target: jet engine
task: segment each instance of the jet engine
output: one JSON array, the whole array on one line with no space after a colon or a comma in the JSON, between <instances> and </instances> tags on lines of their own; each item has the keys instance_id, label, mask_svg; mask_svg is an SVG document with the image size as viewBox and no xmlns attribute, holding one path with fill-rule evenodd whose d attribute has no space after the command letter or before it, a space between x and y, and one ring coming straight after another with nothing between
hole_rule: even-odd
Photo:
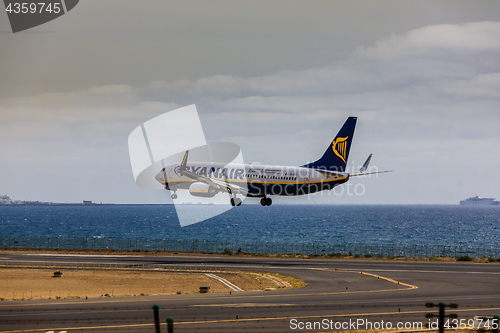
<instances>
[{"instance_id":1,"label":"jet engine","mask_svg":"<svg viewBox=\"0 0 500 333\"><path fill-rule=\"evenodd\" d=\"M218 190L214 188L207 184L200 182L196 182L192 184L191 184L189 188L189 191L191 195L201 197L214 197L218 192Z\"/></svg>"}]
</instances>

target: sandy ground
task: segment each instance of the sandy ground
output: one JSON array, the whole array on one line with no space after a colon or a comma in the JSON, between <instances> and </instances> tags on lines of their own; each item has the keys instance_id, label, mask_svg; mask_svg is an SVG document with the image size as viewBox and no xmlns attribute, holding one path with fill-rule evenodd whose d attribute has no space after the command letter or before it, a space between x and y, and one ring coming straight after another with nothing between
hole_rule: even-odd
<instances>
[{"instance_id":1,"label":"sandy ground","mask_svg":"<svg viewBox=\"0 0 500 333\"><path fill-rule=\"evenodd\" d=\"M198 293L200 287L210 287L210 292L235 292L222 283L202 273L153 271L109 270L77 269L69 269L0 268L0 300L14 300L68 298L89 298L127 296L136 296L185 293ZM285 277L274 274L259 272L255 274L249 274L245 272L221 273L210 272L225 279L246 291L284 288L284 284L276 282L276 277L282 281L288 282L288 287L301 287L305 285L302 281L289 277ZM62 271L62 277L53 277L55 270Z\"/></svg>"}]
</instances>

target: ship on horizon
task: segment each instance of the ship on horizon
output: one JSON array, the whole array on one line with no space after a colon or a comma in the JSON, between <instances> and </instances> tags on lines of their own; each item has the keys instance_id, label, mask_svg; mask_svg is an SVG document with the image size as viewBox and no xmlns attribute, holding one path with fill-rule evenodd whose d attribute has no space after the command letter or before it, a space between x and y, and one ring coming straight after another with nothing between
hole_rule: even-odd
<instances>
[{"instance_id":1,"label":"ship on horizon","mask_svg":"<svg viewBox=\"0 0 500 333\"><path fill-rule=\"evenodd\" d=\"M500 205L500 201L496 201L495 198L481 198L477 196L473 197L471 197L467 199L460 201L460 205L469 206L495 206Z\"/></svg>"}]
</instances>

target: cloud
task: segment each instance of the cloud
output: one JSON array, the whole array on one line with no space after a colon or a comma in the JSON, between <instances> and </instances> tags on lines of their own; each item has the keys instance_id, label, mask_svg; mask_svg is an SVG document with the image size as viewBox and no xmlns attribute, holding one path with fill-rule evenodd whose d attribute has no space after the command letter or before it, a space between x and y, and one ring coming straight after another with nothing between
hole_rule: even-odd
<instances>
[{"instance_id":1,"label":"cloud","mask_svg":"<svg viewBox=\"0 0 500 333\"><path fill-rule=\"evenodd\" d=\"M225 75L216 75L196 80L160 81L152 82L139 91L144 98L165 98L178 101L183 104L199 100L226 109L231 107L273 111L280 105L283 112L306 112L299 101L307 99L316 100L311 107L325 107L319 100L325 100L330 105L335 100L343 105L342 98L349 97L351 106L362 108L367 106L356 106L358 99L350 97L359 95L368 102L373 102L372 98L366 94L382 94L396 92L395 98L400 99L434 102L448 99L452 95L460 99L496 98L497 82L496 73L500 72L500 64L498 60L500 49L500 22L478 22L459 25L443 25L429 26L413 30L401 35L395 35L369 46L359 48L348 57L329 66L298 71L282 71L268 75L253 77L244 77Z\"/></svg>"},{"instance_id":2,"label":"cloud","mask_svg":"<svg viewBox=\"0 0 500 333\"><path fill-rule=\"evenodd\" d=\"M382 168L399 170L397 174L374 184L372 190L385 194L360 198L338 198L338 202L393 203L448 203L467 196L474 186L471 176L460 189L453 182L477 167L493 170L498 164L498 143L500 139L500 21L459 24L427 26L383 39L371 45L359 48L344 59L320 68L280 71L266 75L249 77L219 74L192 80L157 80L138 86L118 84L91 87L77 91L45 94L28 97L0 99L2 156L11 169L34 158L44 163L46 172L51 172L51 161L62 161L86 177L102 179L105 174L111 180L92 186L97 193L105 185L110 201L114 201L112 187L128 177L133 185L126 147L128 133L142 122L175 108L195 103L199 110L205 132L210 141L233 141L241 146L246 160L272 164L300 165L321 155L347 116L359 116L351 159L360 165L369 153L374 153L373 163ZM426 191L443 194L442 186L450 187L449 197L425 196ZM492 174L484 192L492 191L490 184L500 182L499 176ZM426 173L426 184L412 175ZM69 173L58 165L57 171L65 176ZM404 191L400 185L403 179L406 185Z\"/></svg>"},{"instance_id":3,"label":"cloud","mask_svg":"<svg viewBox=\"0 0 500 333\"><path fill-rule=\"evenodd\" d=\"M453 25L449 24L428 26L409 31L408 33L399 35L391 35L390 37L377 42L375 46L363 47L358 48L357 55L362 58L371 59L427 56L432 57L445 53L441 53L442 51L456 53L490 51L496 51L500 50L500 41L498 37L500 34L500 22L472 22L461 25Z\"/></svg>"}]
</instances>

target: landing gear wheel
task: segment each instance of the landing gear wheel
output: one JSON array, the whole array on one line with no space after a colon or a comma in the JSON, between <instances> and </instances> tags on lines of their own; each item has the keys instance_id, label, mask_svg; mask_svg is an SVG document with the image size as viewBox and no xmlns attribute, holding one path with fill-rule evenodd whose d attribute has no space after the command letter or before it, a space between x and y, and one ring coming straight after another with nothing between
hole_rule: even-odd
<instances>
[{"instance_id":1,"label":"landing gear wheel","mask_svg":"<svg viewBox=\"0 0 500 333\"><path fill-rule=\"evenodd\" d=\"M176 199L178 198L177 194L175 193L174 192L171 196L171 198L175 200Z\"/></svg>"},{"instance_id":2,"label":"landing gear wheel","mask_svg":"<svg viewBox=\"0 0 500 333\"><path fill-rule=\"evenodd\" d=\"M270 198L262 198L260 201L261 205L264 206L270 206L272 203L272 199Z\"/></svg>"},{"instance_id":3,"label":"landing gear wheel","mask_svg":"<svg viewBox=\"0 0 500 333\"><path fill-rule=\"evenodd\" d=\"M238 198L231 198L230 201L231 205L234 206L240 206L242 204L242 200Z\"/></svg>"}]
</instances>

